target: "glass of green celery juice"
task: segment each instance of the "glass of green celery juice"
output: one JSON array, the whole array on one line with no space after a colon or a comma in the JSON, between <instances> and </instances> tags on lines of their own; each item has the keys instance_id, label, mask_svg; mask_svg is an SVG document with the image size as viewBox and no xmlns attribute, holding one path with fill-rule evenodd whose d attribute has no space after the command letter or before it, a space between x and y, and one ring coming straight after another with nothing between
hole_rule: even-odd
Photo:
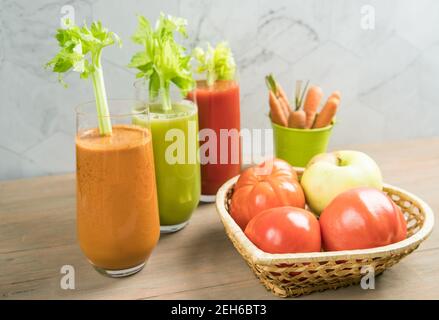
<instances>
[{"instance_id":1,"label":"glass of green celery juice","mask_svg":"<svg viewBox=\"0 0 439 320\"><path fill-rule=\"evenodd\" d=\"M136 76L139 80L134 85L136 95L140 101L147 101L150 109L150 119L158 196L160 223L160 229L162 233L176 232L186 226L191 215L198 204L201 190L200 165L198 151L198 123L196 102L184 99L194 87L194 80L192 75L190 62L191 58L184 46L177 42L176 36L187 37L186 20L161 13L156 23L152 24L149 20L142 16L138 16L138 26L132 38L135 43L141 45L143 49L133 55L129 67L138 69ZM142 126L141 119L134 117L133 122Z\"/></svg>"},{"instance_id":2,"label":"glass of green celery juice","mask_svg":"<svg viewBox=\"0 0 439 320\"><path fill-rule=\"evenodd\" d=\"M194 210L198 206L201 190L201 182L198 143L198 118L196 102L181 98L181 93L171 89L172 108L166 111L162 105L162 93L155 99L149 99L147 86L143 80L139 80L134 83L136 97L144 101L149 101L152 137L157 185L161 233L175 232L186 226ZM133 122L142 126L142 119L134 118Z\"/></svg>"}]
</instances>

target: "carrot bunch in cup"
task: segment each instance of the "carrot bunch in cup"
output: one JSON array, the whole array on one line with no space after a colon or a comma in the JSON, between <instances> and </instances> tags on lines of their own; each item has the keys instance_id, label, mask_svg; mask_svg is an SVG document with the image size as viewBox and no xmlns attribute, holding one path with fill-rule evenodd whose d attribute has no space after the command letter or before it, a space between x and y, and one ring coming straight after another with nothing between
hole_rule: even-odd
<instances>
[{"instance_id":1,"label":"carrot bunch in cup","mask_svg":"<svg viewBox=\"0 0 439 320\"><path fill-rule=\"evenodd\" d=\"M318 114L318 108L323 97L323 93L320 87L313 85L309 87L309 80L306 83L302 91L303 80L296 81L296 85L294 109L292 108L284 91L280 84L274 78L272 74L265 77L269 93L270 117L273 122L282 126L299 129L307 129L322 128L331 124L334 118L340 103L340 91L334 91L329 97Z\"/></svg>"}]
</instances>

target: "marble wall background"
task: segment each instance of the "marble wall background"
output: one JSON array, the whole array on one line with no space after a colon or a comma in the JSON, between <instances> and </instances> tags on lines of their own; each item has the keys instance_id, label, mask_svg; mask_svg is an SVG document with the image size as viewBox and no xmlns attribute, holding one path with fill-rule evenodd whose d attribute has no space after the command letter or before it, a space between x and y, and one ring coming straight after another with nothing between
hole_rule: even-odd
<instances>
[{"instance_id":1,"label":"marble wall background","mask_svg":"<svg viewBox=\"0 0 439 320\"><path fill-rule=\"evenodd\" d=\"M51 0L0 0L0 180L74 171L74 106L93 97L91 84L80 80L77 74L69 74L66 79L70 86L67 90L57 83L56 76L41 67L57 51L53 35L61 17L60 8L66 4L72 4L76 11L76 21L100 19L125 40L123 50L112 48L105 51L104 68L109 95L112 99L132 97L133 72L125 67L136 48L129 39L136 25L135 13L139 13L155 20L160 10L189 19L190 46L208 40L212 42L227 39L234 50L240 73L242 96L242 126L249 128L268 128L266 94L263 76L269 72L274 72L282 83L291 83L298 78L311 79L327 92L338 88L343 93L343 100L338 123L331 142L333 147L354 143L371 142L439 135L437 121L439 117L439 1L431 0L360 0L302 0L298 1L276 0L228 0L224 1L192 0L145 0L141 1L91 0L57 1ZM360 26L362 5L372 5L375 9L376 26L374 30L363 30Z\"/></svg>"}]
</instances>

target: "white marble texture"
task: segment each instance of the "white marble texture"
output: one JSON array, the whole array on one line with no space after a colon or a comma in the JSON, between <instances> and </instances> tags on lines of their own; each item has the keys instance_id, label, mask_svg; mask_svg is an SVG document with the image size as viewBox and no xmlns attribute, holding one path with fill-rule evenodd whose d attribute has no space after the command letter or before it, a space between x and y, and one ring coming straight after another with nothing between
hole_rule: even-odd
<instances>
[{"instance_id":1,"label":"white marble texture","mask_svg":"<svg viewBox=\"0 0 439 320\"><path fill-rule=\"evenodd\" d=\"M381 141L439 135L439 127L435 121L439 118L439 0L361 0L267 0L219 1L197 0L150 0L146 1L86 0L59 1L51 0L0 0L0 180L74 171L74 133L75 129L74 108L79 103L93 98L91 84L81 80L73 73L65 77L70 87L65 89L57 83L56 76L42 67L57 49L53 36L61 15L60 10L63 5L70 4L76 9L76 21L99 19L120 35L124 41L123 49L111 48L104 52L104 70L110 98L129 98L133 96L132 83L135 73L125 67L133 53L138 49L128 40L136 25L135 14L141 14L155 20L160 11L182 16L189 20L189 47L208 41L228 40L233 48L240 71L242 106L242 126L248 128L269 128L264 77L268 72L274 72L279 80L292 92L294 80L305 78L320 85L327 94L336 89L342 92L343 100L331 143L333 148L343 144ZM368 4L375 8L376 20L375 30L364 30L360 27L361 7Z\"/></svg>"}]
</instances>

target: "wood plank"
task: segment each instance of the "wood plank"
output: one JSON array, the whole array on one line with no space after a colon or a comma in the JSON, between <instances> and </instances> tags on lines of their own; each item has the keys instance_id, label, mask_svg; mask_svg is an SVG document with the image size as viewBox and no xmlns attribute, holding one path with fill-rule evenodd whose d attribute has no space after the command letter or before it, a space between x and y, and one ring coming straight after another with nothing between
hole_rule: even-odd
<instances>
[{"instance_id":1,"label":"wood plank","mask_svg":"<svg viewBox=\"0 0 439 320\"><path fill-rule=\"evenodd\" d=\"M30 298L37 294L39 298L82 297L85 292L87 297L94 298L101 297L140 298L168 293L178 290L188 290L241 280L243 274L249 277L254 277L251 272L228 240L212 205L202 205L197 211L188 226L183 230L175 234L162 236L159 244L149 261L146 268L138 275L125 279L110 279L97 274L85 259L75 241L70 245L48 246L50 242L46 240L46 248L29 251L17 251L0 255L0 265L6 266L6 272L0 273L0 296L7 298ZM63 264L69 264L74 266L77 274L77 290L71 291L64 291L60 289L59 282L61 277L59 270ZM65 226L63 233L74 233L74 219L70 219L70 226ZM223 270L228 272L218 272L218 265Z\"/></svg>"},{"instance_id":2,"label":"wood plank","mask_svg":"<svg viewBox=\"0 0 439 320\"><path fill-rule=\"evenodd\" d=\"M424 252L416 252L404 259L403 262L396 265L376 278L375 283L375 289L371 290L363 290L359 285L316 293L292 299L308 300L325 299L334 299L338 300L353 299L363 300L374 299L439 299L439 266L437 262L437 257L439 250L435 249ZM194 290L184 291L151 297L146 299L231 299L235 300L246 299L270 299L281 299L269 293L254 276L253 279L246 279L239 282Z\"/></svg>"},{"instance_id":3,"label":"wood plank","mask_svg":"<svg viewBox=\"0 0 439 320\"><path fill-rule=\"evenodd\" d=\"M175 234L163 236L144 270L135 276L124 279L111 279L100 275L89 265L76 243L74 175L70 175L43 177L23 180L0 182L0 299L45 299L49 298L138 299L203 298L270 299L274 297L262 287L227 238L213 205L200 205L187 228ZM439 207L439 138L435 138L373 145L349 146L345 148L362 150L377 160L383 172L386 181L406 189L418 195L429 203L438 217ZM417 251L378 279L376 290L366 292L356 287L324 292L305 297L310 299L325 298L357 298L362 299L391 298L438 298L439 236L435 229L432 235ZM61 290L59 283L61 278L60 267L66 264L74 265L76 273L76 290Z\"/></svg>"}]
</instances>

